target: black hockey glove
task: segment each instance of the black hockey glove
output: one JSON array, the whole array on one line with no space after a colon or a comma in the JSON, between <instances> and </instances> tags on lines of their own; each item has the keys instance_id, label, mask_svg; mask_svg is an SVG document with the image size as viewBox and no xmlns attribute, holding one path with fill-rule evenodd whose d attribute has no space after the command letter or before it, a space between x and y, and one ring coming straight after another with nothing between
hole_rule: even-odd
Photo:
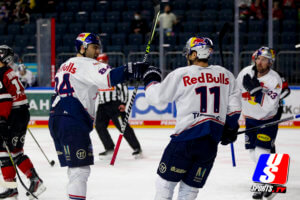
<instances>
[{"instance_id":1,"label":"black hockey glove","mask_svg":"<svg viewBox=\"0 0 300 200\"><path fill-rule=\"evenodd\" d=\"M233 142L237 139L237 132L239 127L235 129L230 128L226 123L224 126L223 133L221 139L221 143L222 145L226 145Z\"/></svg>"},{"instance_id":2,"label":"black hockey glove","mask_svg":"<svg viewBox=\"0 0 300 200\"><path fill-rule=\"evenodd\" d=\"M150 83L153 81L160 82L161 82L161 72L159 68L152 66L150 66L146 71L143 76L143 79L145 87Z\"/></svg>"},{"instance_id":3,"label":"black hockey glove","mask_svg":"<svg viewBox=\"0 0 300 200\"><path fill-rule=\"evenodd\" d=\"M142 80L143 76L143 75L148 68L149 67L149 63L145 62L134 62L136 63L129 62L128 64L124 66L125 68L125 76L127 80L139 81Z\"/></svg>"},{"instance_id":4,"label":"black hockey glove","mask_svg":"<svg viewBox=\"0 0 300 200\"><path fill-rule=\"evenodd\" d=\"M248 74L246 74L243 79L243 85L245 89L249 92L251 96L255 96L257 93L262 91L262 87L261 87L260 83L256 77L255 75L252 79L251 76Z\"/></svg>"},{"instance_id":5,"label":"black hockey glove","mask_svg":"<svg viewBox=\"0 0 300 200\"><path fill-rule=\"evenodd\" d=\"M5 144L9 144L6 142L9 140L9 136L8 127L7 121L4 117L0 116L0 135L1 135L0 137L7 143Z\"/></svg>"}]
</instances>

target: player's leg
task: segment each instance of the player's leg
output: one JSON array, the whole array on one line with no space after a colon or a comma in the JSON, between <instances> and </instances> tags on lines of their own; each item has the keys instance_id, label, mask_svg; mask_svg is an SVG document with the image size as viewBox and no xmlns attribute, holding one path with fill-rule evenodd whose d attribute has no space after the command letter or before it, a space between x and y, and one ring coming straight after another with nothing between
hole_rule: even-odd
<instances>
[{"instance_id":1,"label":"player's leg","mask_svg":"<svg viewBox=\"0 0 300 200\"><path fill-rule=\"evenodd\" d=\"M209 135L189 141L188 147L188 154L193 158L193 162L191 167L187 171L184 175L179 189L178 200L192 200L196 199L199 189L200 188L204 187L204 186L212 168L217 154L217 149L218 143Z\"/></svg>"},{"instance_id":2,"label":"player's leg","mask_svg":"<svg viewBox=\"0 0 300 200\"><path fill-rule=\"evenodd\" d=\"M10 182L15 181L16 172L6 152L4 152L4 149L1 145L0 150L0 154L1 170L3 178L5 181ZM0 199L10 198L13 199L17 199L18 193L18 192L17 188L9 188L4 191L0 193ZM1 144L4 142L0 139Z\"/></svg>"},{"instance_id":3,"label":"player's leg","mask_svg":"<svg viewBox=\"0 0 300 200\"><path fill-rule=\"evenodd\" d=\"M104 146L105 150L105 151L99 154L99 156L105 156L110 153L112 154L115 146L113 141L109 133L107 128L109 123L110 118L106 111L106 105L104 104L102 104L98 106L96 121L95 126L99 137Z\"/></svg>"},{"instance_id":4,"label":"player's leg","mask_svg":"<svg viewBox=\"0 0 300 200\"><path fill-rule=\"evenodd\" d=\"M188 185L182 181L180 183L179 189L178 200L192 200L196 199L197 196L199 191L199 188L193 187Z\"/></svg>"},{"instance_id":5,"label":"player's leg","mask_svg":"<svg viewBox=\"0 0 300 200\"><path fill-rule=\"evenodd\" d=\"M257 131L254 132L246 132L245 135L245 148L250 151L249 152L250 157L253 161L256 164L259 157L262 152L263 149L261 148L257 148L256 149ZM246 119L246 129L248 129L257 126L256 123L257 120ZM263 197L263 193L261 192L254 192L252 196L252 199L262 199ZM253 172L255 168L252 168ZM249 179L250 181L250 176Z\"/></svg>"},{"instance_id":6,"label":"player's leg","mask_svg":"<svg viewBox=\"0 0 300 200\"><path fill-rule=\"evenodd\" d=\"M261 154L266 154L275 153L275 142L278 130L278 125L274 126L273 126L265 128L260 130L260 134L264 137L261 138L261 140L259 136L256 142L255 155L256 153L256 162L257 162ZM264 198L271 200L272 199L275 197L276 193L266 192L263 193Z\"/></svg>"},{"instance_id":7,"label":"player's leg","mask_svg":"<svg viewBox=\"0 0 300 200\"><path fill-rule=\"evenodd\" d=\"M90 166L83 166L79 167L69 167L68 170L69 184L68 182L67 191L70 199L85 200L86 198L87 184L88 178L90 174Z\"/></svg>"},{"instance_id":8,"label":"player's leg","mask_svg":"<svg viewBox=\"0 0 300 200\"><path fill-rule=\"evenodd\" d=\"M156 188L155 200L172 200L173 195L175 186L179 182L176 182L168 181L164 179L159 176L158 177L155 184Z\"/></svg>"},{"instance_id":9,"label":"player's leg","mask_svg":"<svg viewBox=\"0 0 300 200\"><path fill-rule=\"evenodd\" d=\"M14 136L12 140L13 142L14 140L13 145L11 150L15 161L15 163L18 167L26 176L30 181L29 191L33 193L33 194L37 196L44 192L46 188L43 184L43 183L42 179L38 176L36 171L31 161L28 156L23 154L23 149L25 141L25 137L30 116L29 112L28 107L24 105L19 108L15 109L12 109L12 111L10 117L11 128L10 129L11 134Z\"/></svg>"},{"instance_id":10,"label":"player's leg","mask_svg":"<svg viewBox=\"0 0 300 200\"><path fill-rule=\"evenodd\" d=\"M245 134L247 139L246 140L246 149L249 149L250 158L254 161L255 165L258 161L261 154L267 154L274 153L275 151L275 141L278 129L278 126L273 126L261 129L255 132L250 132ZM272 121L273 120L260 121L256 120L246 119L246 128L251 128L261 124L267 123ZM270 194L265 194L261 192L254 192L252 196L252 199L263 199L264 195L268 196Z\"/></svg>"},{"instance_id":11,"label":"player's leg","mask_svg":"<svg viewBox=\"0 0 300 200\"><path fill-rule=\"evenodd\" d=\"M92 145L89 135L92 129L92 125L86 123L82 121L74 119L71 117L62 117L64 118L59 120L60 126L60 133L61 137L60 142L63 147L64 151L63 153L65 157L66 164L69 168L68 173L69 181L67 186L68 194L71 199L78 196L78 199L85 199L87 183L90 171L89 165L94 164ZM69 136L72 135L72 137Z\"/></svg>"},{"instance_id":12,"label":"player's leg","mask_svg":"<svg viewBox=\"0 0 300 200\"><path fill-rule=\"evenodd\" d=\"M171 199L173 195L174 189L177 183L183 178L185 174L192 164L191 158L187 154L188 150L187 150L189 142L186 141L182 142L177 142L171 141L165 149L158 168L157 172L159 177L156 183L156 193L155 198L156 200Z\"/></svg>"}]
</instances>

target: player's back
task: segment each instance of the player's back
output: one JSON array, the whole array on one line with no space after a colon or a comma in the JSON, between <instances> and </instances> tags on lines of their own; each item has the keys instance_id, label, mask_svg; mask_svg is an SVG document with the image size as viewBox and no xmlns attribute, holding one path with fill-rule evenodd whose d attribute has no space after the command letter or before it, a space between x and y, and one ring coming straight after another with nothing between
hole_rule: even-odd
<instances>
[{"instance_id":1,"label":"player's back","mask_svg":"<svg viewBox=\"0 0 300 200\"><path fill-rule=\"evenodd\" d=\"M62 64L57 73L55 79L56 84L55 89L58 95L62 97L72 96L78 99L91 116L95 116L95 101L97 93L98 88L109 88L109 82L108 73L110 70L108 66L99 62L94 59L89 58L85 57L73 57L68 60Z\"/></svg>"},{"instance_id":2,"label":"player's back","mask_svg":"<svg viewBox=\"0 0 300 200\"><path fill-rule=\"evenodd\" d=\"M196 134L207 134L212 131L211 127L215 126L220 128L215 132L220 132L226 119L230 97L229 97L233 89L235 79L231 72L220 66L215 65L211 65L207 67L203 67L195 65L183 67L170 73L161 84L157 84L150 88L151 98L150 103L156 104L159 101L154 98L161 100L160 102L176 101L177 119L175 130L176 134L199 125L203 124L205 128L200 131L204 132ZM238 89L235 96L238 97ZM152 95L157 92L157 95Z\"/></svg>"}]
</instances>

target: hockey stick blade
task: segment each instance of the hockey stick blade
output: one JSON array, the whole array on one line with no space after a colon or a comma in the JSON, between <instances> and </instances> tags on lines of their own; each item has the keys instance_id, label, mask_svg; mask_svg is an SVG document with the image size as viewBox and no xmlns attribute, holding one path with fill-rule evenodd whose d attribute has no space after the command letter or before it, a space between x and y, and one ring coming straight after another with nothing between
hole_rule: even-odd
<instances>
[{"instance_id":1,"label":"hockey stick blade","mask_svg":"<svg viewBox=\"0 0 300 200\"><path fill-rule=\"evenodd\" d=\"M0 181L0 186L4 187L5 188L17 188L17 182L10 182L4 181Z\"/></svg>"},{"instance_id":2,"label":"hockey stick blade","mask_svg":"<svg viewBox=\"0 0 300 200\"><path fill-rule=\"evenodd\" d=\"M300 114L297 115L293 116L292 116L282 119L268 123L255 127L241 131L240 131L236 134L242 134L246 132L250 132L255 131L262 128L266 128L267 127L276 125L283 122L292 120L298 118L300 118Z\"/></svg>"},{"instance_id":3,"label":"hockey stick blade","mask_svg":"<svg viewBox=\"0 0 300 200\"><path fill-rule=\"evenodd\" d=\"M122 124L121 125L121 132L119 136L117 144L114 150L114 151L110 164L111 165L113 166L115 162L118 152L123 136L125 130L128 123L129 116L131 112L132 107L137 93L138 87L138 82L135 86L134 90L129 103L125 118L124 119ZM157 0L153 0L154 5L154 9L155 13L154 12L154 17L151 30L150 37L147 44L145 53L144 57L143 62L146 62L148 58L149 53L153 38L155 34L156 27L158 20L158 19L160 12L160 2Z\"/></svg>"}]
</instances>

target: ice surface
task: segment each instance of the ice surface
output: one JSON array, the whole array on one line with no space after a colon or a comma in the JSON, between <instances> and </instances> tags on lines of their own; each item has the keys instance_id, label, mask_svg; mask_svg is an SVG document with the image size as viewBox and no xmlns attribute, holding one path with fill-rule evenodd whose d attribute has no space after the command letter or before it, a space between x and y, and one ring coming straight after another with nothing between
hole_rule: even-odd
<instances>
[{"instance_id":1,"label":"ice surface","mask_svg":"<svg viewBox=\"0 0 300 200\"><path fill-rule=\"evenodd\" d=\"M143 148L144 159L134 160L131 155L132 151L127 142L123 139L116 162L114 167L109 165L109 160L99 160L97 156L99 152L104 151L103 146L94 130L91 134L94 148L95 161L88 184L88 189L87 200L150 200L154 198L155 189L156 171L158 165L163 151L169 141L169 136L172 131L171 129L135 129L136 134ZM244 150L244 138L241 134L235 144L235 148L237 167L233 168L231 160L230 145L226 146L219 145L218 155L215 164L204 188L200 190L197 200L250 200L252 195L249 189L252 184L251 179L254 169L254 165L249 156L248 152ZM48 129L34 128L30 129L51 161L54 159L56 163L54 167L50 166L29 134L26 137L25 152L32 160L47 189L40 197L41 200L67 200L66 189L67 179L66 168L60 168L58 162L53 143L49 133ZM280 129L276 143L278 153L286 153L290 155L291 161L289 177L286 194L279 194L273 199L278 200L295 200L300 199L300 129ZM19 183L19 200L26 200L25 192ZM119 134L116 129L109 129L115 142ZM28 184L26 178L22 176L24 181Z\"/></svg>"}]
</instances>

